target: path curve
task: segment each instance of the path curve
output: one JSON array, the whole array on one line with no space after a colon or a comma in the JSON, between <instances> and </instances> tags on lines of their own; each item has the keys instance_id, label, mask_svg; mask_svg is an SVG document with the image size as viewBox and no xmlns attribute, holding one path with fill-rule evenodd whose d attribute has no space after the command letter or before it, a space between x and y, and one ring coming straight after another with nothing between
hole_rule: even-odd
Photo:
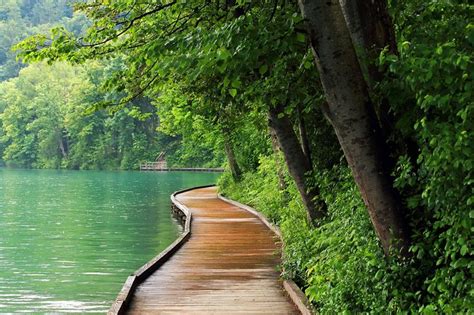
<instances>
[{"instance_id":1,"label":"path curve","mask_svg":"<svg viewBox=\"0 0 474 315\"><path fill-rule=\"evenodd\" d=\"M192 233L190 239L167 261L163 265L136 288L128 310L132 314L300 314L283 289L277 269L279 261L279 246L274 233L254 215L239 207L218 199L216 187L206 187L192 190L176 195L176 199L192 211Z\"/></svg>"}]
</instances>

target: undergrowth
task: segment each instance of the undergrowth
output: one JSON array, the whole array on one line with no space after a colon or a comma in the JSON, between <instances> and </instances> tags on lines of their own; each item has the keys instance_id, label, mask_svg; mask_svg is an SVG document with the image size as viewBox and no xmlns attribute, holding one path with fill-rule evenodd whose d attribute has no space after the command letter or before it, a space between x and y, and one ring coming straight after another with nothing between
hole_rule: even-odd
<instances>
[{"instance_id":1,"label":"undergrowth","mask_svg":"<svg viewBox=\"0 0 474 315\"><path fill-rule=\"evenodd\" d=\"M416 258L403 262L385 257L375 234L366 210L349 170L345 165L339 165L312 177L322 187L321 194L328 206L328 216L314 228L310 228L306 222L305 212L300 198L295 186L287 173L285 179L286 187L282 189L276 172L277 166L274 157L261 157L259 169L255 172L245 174L240 182L235 182L227 172L220 178L219 185L221 192L228 197L253 206L281 228L284 241L283 277L293 279L303 290L316 309L322 313L394 313L421 312L427 314L437 313L430 305L429 293L424 285L426 274L418 269L421 263ZM469 303L463 303L456 309L446 309L447 313L469 311Z\"/></svg>"}]
</instances>

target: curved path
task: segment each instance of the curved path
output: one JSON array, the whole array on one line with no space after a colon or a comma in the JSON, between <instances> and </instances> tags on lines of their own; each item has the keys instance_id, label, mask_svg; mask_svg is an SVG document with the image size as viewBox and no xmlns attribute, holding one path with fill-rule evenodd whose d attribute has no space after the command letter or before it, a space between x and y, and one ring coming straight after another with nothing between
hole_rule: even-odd
<instances>
[{"instance_id":1,"label":"curved path","mask_svg":"<svg viewBox=\"0 0 474 315\"><path fill-rule=\"evenodd\" d=\"M134 314L300 314L283 290L277 269L279 261L278 245L273 232L256 217L248 211L219 199L215 187L191 190L177 195L176 199L191 210L193 216L191 237L176 253L136 289L128 312Z\"/></svg>"}]
</instances>

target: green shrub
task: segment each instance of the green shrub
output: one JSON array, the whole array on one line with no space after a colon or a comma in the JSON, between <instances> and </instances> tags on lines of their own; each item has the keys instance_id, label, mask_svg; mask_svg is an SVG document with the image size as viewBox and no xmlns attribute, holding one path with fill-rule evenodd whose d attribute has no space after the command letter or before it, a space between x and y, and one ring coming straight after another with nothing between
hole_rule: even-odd
<instances>
[{"instance_id":1,"label":"green shrub","mask_svg":"<svg viewBox=\"0 0 474 315\"><path fill-rule=\"evenodd\" d=\"M403 194L409 213L413 234L413 266L420 282L416 292L416 302L412 309L427 313L445 313L468 312L474 308L473 255L472 225L474 197L473 158L474 154L473 125L474 118L472 49L474 42L474 25L469 22L472 15L472 7L466 1L427 1L412 3L408 6L394 7L399 40L399 56L381 56L381 61L388 66L389 74L381 87L381 92L389 97L392 110L397 117L397 129L406 137L415 141L419 151L411 156L401 156L396 174L396 186Z\"/></svg>"},{"instance_id":2,"label":"green shrub","mask_svg":"<svg viewBox=\"0 0 474 315\"><path fill-rule=\"evenodd\" d=\"M338 166L321 174L315 179L322 184L321 195L329 205L328 216L316 229L309 228L306 222L305 212L296 188L286 173L287 188L283 191L280 190L275 161L272 157L261 157L259 169L253 173L246 173L241 182L235 183L227 172L222 176L219 183L222 192L232 198L251 205L259 210L274 222L279 223L284 239L284 247L283 276L294 279L305 291L311 302L323 313L330 313L347 311L354 312L377 312L386 311L388 306L393 310L401 309L402 303L392 290L399 278L395 266L389 267L377 240L366 211L349 171L346 166Z\"/></svg>"}]
</instances>

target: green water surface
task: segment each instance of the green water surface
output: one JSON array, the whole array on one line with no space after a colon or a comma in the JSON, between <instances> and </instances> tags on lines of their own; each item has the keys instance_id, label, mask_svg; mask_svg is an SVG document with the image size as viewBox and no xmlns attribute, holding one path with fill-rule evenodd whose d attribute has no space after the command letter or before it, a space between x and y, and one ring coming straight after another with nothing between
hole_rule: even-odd
<instances>
[{"instance_id":1,"label":"green water surface","mask_svg":"<svg viewBox=\"0 0 474 315\"><path fill-rule=\"evenodd\" d=\"M168 172L116 172L92 171L13 170L0 168L0 313L36 312L40 313L85 312L103 313L107 311L128 275L141 266L175 240L181 230L170 214L170 194L174 191L192 186L215 183L218 173Z\"/></svg>"}]
</instances>

